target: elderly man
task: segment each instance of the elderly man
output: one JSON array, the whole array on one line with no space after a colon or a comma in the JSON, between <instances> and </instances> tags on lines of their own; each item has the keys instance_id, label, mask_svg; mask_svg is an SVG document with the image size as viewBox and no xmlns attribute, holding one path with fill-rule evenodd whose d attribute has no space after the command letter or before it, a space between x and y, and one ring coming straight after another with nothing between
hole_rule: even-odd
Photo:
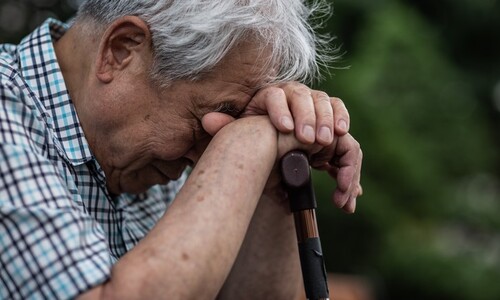
<instances>
[{"instance_id":1,"label":"elderly man","mask_svg":"<svg viewBox=\"0 0 500 300\"><path fill-rule=\"evenodd\" d=\"M71 28L55 20L48 20L17 46L3 45L0 49L0 219L0 298L158 299L264 298L285 299L296 297L301 285L293 225L275 167L281 156L291 149L300 148L308 152L313 165L329 172L338 181L333 203L349 212L354 211L356 197L362 193L359 183L361 159L360 145L347 133L349 118L341 101L291 80L304 80L316 73L321 39L316 38L306 20L312 11L299 0L262 1L212 0L155 1L121 0L105 1L91 0L83 3ZM189 166L193 167L188 179L184 169Z\"/></svg>"}]
</instances>

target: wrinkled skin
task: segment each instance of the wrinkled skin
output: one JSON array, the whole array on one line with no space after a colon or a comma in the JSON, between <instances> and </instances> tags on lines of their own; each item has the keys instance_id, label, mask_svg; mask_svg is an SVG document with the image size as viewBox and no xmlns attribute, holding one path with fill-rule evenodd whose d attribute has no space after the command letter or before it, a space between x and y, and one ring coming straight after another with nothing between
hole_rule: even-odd
<instances>
[{"instance_id":1,"label":"wrinkled skin","mask_svg":"<svg viewBox=\"0 0 500 300\"><path fill-rule=\"evenodd\" d=\"M152 66L151 35L146 23L136 17L128 16L113 22L97 38L84 35L77 25L69 30L55 46L59 63L90 147L105 173L108 190L113 194L141 192L154 185L178 178L186 165L195 165L193 172L172 205L150 233L116 264L109 280L82 295L81 299L194 298L202 295L209 299L218 295L231 299L258 290L268 297L288 299L295 294L300 283L293 225L288 211L283 208L283 195L278 187L279 177L274 167L284 153L295 148L305 149L309 154L313 165L328 172L338 183L333 198L334 203L348 212L354 211L357 196L361 194L360 173L362 155L359 145L348 133L349 114L340 100L293 82L271 85L265 82L260 48L250 42L240 44L228 54L214 70L197 81L176 81L162 90L151 82L148 72ZM264 288L269 280L273 280L273 293L280 292L275 297ZM286 275L269 272L270 268L285 271Z\"/></svg>"}]
</instances>

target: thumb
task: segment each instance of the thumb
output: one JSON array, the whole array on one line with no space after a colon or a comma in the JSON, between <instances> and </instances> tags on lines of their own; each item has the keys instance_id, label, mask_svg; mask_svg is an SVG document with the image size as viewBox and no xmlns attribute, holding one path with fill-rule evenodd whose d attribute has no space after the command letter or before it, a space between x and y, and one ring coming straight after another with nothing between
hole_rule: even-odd
<instances>
[{"instance_id":1,"label":"thumb","mask_svg":"<svg viewBox=\"0 0 500 300\"><path fill-rule=\"evenodd\" d=\"M235 120L235 119L227 114L222 113L218 112L211 112L203 116L201 121L203 129L209 134L213 136L221 129L228 124Z\"/></svg>"}]
</instances>

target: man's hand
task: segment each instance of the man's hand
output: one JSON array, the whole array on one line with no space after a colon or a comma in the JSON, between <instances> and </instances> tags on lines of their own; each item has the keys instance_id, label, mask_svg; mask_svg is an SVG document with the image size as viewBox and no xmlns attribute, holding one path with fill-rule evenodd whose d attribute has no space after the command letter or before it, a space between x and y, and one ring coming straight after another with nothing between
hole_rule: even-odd
<instances>
[{"instance_id":1,"label":"man's hand","mask_svg":"<svg viewBox=\"0 0 500 300\"><path fill-rule=\"evenodd\" d=\"M347 212L355 212L356 198L362 194L360 181L362 154L359 144L348 132L349 126L349 114L343 102L338 98L330 97L324 92L310 89L305 85L295 82L290 82L264 88L257 93L247 106L241 117L246 117L254 115L268 115L272 123L283 136L294 131L296 139L305 145L315 144L325 148L317 147L317 150L309 153L316 153L310 157L311 165L315 168L327 171L337 182L337 187L332 198L334 204ZM206 131L213 136L221 128L235 119L228 115L220 113L209 113L203 118L202 123Z\"/></svg>"},{"instance_id":2,"label":"man's hand","mask_svg":"<svg viewBox=\"0 0 500 300\"><path fill-rule=\"evenodd\" d=\"M333 201L335 205L350 213L355 212L356 198L362 194L360 180L362 153L359 143L348 133L349 125L349 114L343 102L338 98L328 96L325 92L313 90L302 84L295 82L290 82L264 88L258 92L248 105L242 116L259 115L267 114L275 127L284 135L294 130L296 138L303 144L318 144L326 147L310 158L311 165L316 168L327 171L337 182L337 187L333 195Z\"/></svg>"},{"instance_id":3,"label":"man's hand","mask_svg":"<svg viewBox=\"0 0 500 300\"><path fill-rule=\"evenodd\" d=\"M338 183L333 195L333 201L336 206L349 213L353 213L355 210L357 196L362 195L362 189L360 183L360 178L362 159L362 153L359 143L349 134L336 137L330 145L326 146L322 146L316 143L308 145L300 143L293 134L284 134L280 133L278 140L278 157L281 158L288 152L292 150L299 149L303 150L309 154L309 158L310 164L314 167L328 172ZM279 177L276 169L272 176L276 178ZM279 187L275 179L273 183L269 182L268 184L275 184L275 188Z\"/></svg>"},{"instance_id":4,"label":"man's hand","mask_svg":"<svg viewBox=\"0 0 500 300\"><path fill-rule=\"evenodd\" d=\"M277 85L264 88L257 93L247 106L242 116L259 115L268 115L274 126L282 133L288 133L295 130L295 135L302 143L311 144L315 142L325 146L331 144L333 140L334 134L340 136L347 134L349 127L349 115L343 102L338 98L328 96L325 92L321 91L313 90L302 84L295 82L288 82Z\"/></svg>"}]
</instances>

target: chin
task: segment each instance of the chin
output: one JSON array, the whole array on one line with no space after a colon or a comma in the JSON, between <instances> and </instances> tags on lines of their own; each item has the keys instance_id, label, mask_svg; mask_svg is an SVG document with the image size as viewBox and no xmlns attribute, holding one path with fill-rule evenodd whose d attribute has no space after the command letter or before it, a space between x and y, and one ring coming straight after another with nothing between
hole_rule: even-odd
<instances>
[{"instance_id":1,"label":"chin","mask_svg":"<svg viewBox=\"0 0 500 300\"><path fill-rule=\"evenodd\" d=\"M153 186L155 185L141 185L139 186L127 186L123 187L122 192L122 193L135 194L140 194L145 192Z\"/></svg>"},{"instance_id":2,"label":"chin","mask_svg":"<svg viewBox=\"0 0 500 300\"><path fill-rule=\"evenodd\" d=\"M124 193L135 194L139 194L144 192L148 190L152 185L141 185L136 182L132 184L120 184L122 183L117 184L107 183L107 188L109 193L113 195L119 195Z\"/></svg>"}]
</instances>

